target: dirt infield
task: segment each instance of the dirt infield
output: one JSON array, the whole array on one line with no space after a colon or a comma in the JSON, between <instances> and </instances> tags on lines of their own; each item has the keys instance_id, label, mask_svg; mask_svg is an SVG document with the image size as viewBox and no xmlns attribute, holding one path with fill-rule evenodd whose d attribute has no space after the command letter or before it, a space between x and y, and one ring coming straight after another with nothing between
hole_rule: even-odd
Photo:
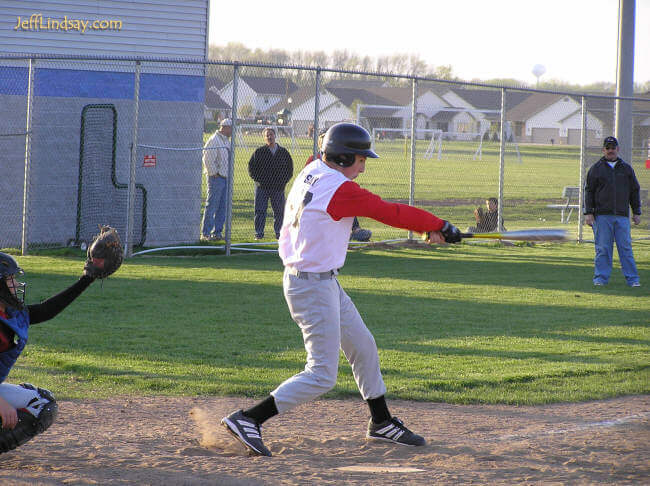
<instances>
[{"instance_id":1,"label":"dirt infield","mask_svg":"<svg viewBox=\"0 0 650 486\"><path fill-rule=\"evenodd\" d=\"M364 441L368 410L360 400L324 400L305 405L269 421L264 428L265 441L274 457L249 457L218 423L222 416L253 401L231 398L195 397L167 398L117 398L99 401L61 401L58 421L45 433L18 449L1 456L0 484L7 485L239 485L358 485L381 484L419 485L434 484L650 484L650 396L635 396L594 402L528 407L435 404L390 401L391 410L430 442L425 447L415 448Z\"/></svg>"}]
</instances>

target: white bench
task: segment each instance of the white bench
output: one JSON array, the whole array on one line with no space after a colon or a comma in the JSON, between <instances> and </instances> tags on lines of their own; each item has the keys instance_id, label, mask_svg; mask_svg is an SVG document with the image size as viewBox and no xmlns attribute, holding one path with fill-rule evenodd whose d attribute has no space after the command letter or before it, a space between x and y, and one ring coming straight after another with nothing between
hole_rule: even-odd
<instances>
[{"instance_id":1,"label":"white bench","mask_svg":"<svg viewBox=\"0 0 650 486\"><path fill-rule=\"evenodd\" d=\"M547 208L556 209L560 209L561 213L561 223L568 223L571 215L574 209L580 209L582 205L577 204L579 196L579 187L575 186L567 186L563 188L562 197L566 198L565 203L561 204L551 204L547 205Z\"/></svg>"}]
</instances>

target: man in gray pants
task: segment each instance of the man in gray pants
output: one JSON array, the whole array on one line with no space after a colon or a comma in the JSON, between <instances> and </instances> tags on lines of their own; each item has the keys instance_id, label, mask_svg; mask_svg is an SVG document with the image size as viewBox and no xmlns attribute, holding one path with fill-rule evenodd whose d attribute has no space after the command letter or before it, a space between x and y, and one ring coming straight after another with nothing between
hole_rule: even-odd
<instances>
[{"instance_id":1,"label":"man in gray pants","mask_svg":"<svg viewBox=\"0 0 650 486\"><path fill-rule=\"evenodd\" d=\"M369 217L395 227L426 233L430 243L456 243L462 239L456 227L430 213L411 206L383 201L380 197L362 188L352 180L365 170L366 157L378 158L371 148L371 137L363 127L349 123L339 123L329 129L323 142L323 158L308 164L298 175L288 196L279 241L279 253L285 267L283 282L284 295L293 319L301 329L308 359L304 370L280 384L268 397L249 409L234 412L222 420L222 424L254 454L270 456L272 452L262 443L261 424L270 418L316 398L334 387L338 372L339 353L341 348L351 366L354 378L362 396L369 406L371 415L366 438L387 441L409 446L425 445L424 438L412 432L397 418L390 414L384 396L387 391L381 374L376 343L350 298L340 286L336 276L344 264L354 216Z\"/></svg>"}]
</instances>

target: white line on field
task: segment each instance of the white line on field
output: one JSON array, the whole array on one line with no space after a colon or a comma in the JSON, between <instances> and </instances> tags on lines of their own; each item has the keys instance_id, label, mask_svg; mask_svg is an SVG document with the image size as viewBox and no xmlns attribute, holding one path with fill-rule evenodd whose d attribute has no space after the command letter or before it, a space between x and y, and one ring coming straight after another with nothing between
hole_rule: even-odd
<instances>
[{"instance_id":1,"label":"white line on field","mask_svg":"<svg viewBox=\"0 0 650 486\"><path fill-rule=\"evenodd\" d=\"M493 440L499 440L528 439L537 437L563 434L597 428L603 428L616 426L626 424L632 422L636 422L645 420L650 416L650 412L645 412L616 419L588 423L572 427L550 430L532 434L510 434L499 437Z\"/></svg>"}]
</instances>

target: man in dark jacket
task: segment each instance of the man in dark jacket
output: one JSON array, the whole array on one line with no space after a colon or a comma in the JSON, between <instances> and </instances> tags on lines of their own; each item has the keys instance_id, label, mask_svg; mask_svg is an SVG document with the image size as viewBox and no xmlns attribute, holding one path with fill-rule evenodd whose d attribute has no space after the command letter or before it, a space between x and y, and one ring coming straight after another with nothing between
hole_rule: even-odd
<instances>
[{"instance_id":1,"label":"man in dark jacket","mask_svg":"<svg viewBox=\"0 0 650 486\"><path fill-rule=\"evenodd\" d=\"M595 246L595 270L593 280L594 285L601 286L608 283L612 269L613 244L615 239L623 274L628 286L639 287L640 283L631 245L629 210L631 206L633 214L632 219L636 226L640 223L641 208L640 199L640 187L632 167L618 157L619 144L616 138L611 136L604 139L603 150L604 156L589 169L585 189L585 223L593 227Z\"/></svg>"},{"instance_id":2,"label":"man in dark jacket","mask_svg":"<svg viewBox=\"0 0 650 486\"><path fill-rule=\"evenodd\" d=\"M265 128L262 133L267 144L255 150L250 159L248 167L250 177L255 181L255 201L254 205L255 211L254 223L255 229L255 240L264 239L264 233L267 209L270 200L274 218L274 227L276 238L279 238L284 213L285 197L285 186L293 176L293 162L291 156L287 150L276 143L276 132L271 128Z\"/></svg>"}]
</instances>

